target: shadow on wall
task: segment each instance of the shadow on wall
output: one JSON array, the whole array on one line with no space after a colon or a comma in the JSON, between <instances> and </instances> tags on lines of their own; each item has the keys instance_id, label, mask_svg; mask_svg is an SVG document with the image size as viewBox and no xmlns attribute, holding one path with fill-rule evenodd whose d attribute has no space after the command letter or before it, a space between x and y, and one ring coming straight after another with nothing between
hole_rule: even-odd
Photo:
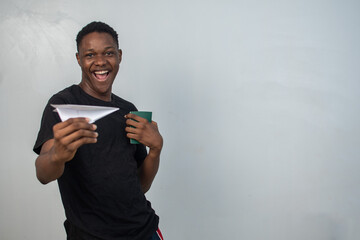
<instances>
[{"instance_id":1,"label":"shadow on wall","mask_svg":"<svg viewBox=\"0 0 360 240\"><path fill-rule=\"evenodd\" d=\"M330 240L335 240L348 239L345 227L345 223L341 223L329 215L323 214L317 215L311 215L303 218L300 224L298 224L299 228L295 226L293 230L291 235L296 236L302 238L295 238L298 239Z\"/></svg>"},{"instance_id":2,"label":"shadow on wall","mask_svg":"<svg viewBox=\"0 0 360 240\"><path fill-rule=\"evenodd\" d=\"M27 90L32 89L37 92L41 92L47 96L50 88L51 90L57 82L59 84L65 81L70 81L75 74L74 71L63 71L63 69L75 69L71 66L76 66L74 63L75 44L74 37L70 32L76 32L78 28L78 24L59 10L56 14L44 14L35 10L31 10L19 7L14 4L11 4L6 8L8 12L1 11L0 31L4 33L0 40L0 44L2 48L0 55L0 63L6 71L2 73L0 81L4 84L6 79L6 87L12 89L19 89ZM49 76L52 76L51 81L49 81ZM13 73L19 73L14 75Z\"/></svg>"}]
</instances>

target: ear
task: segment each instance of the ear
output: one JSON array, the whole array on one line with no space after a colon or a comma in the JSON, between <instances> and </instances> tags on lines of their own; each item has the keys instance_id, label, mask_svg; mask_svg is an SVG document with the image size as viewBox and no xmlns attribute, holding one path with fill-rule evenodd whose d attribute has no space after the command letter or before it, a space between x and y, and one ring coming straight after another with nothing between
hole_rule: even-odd
<instances>
[{"instance_id":1,"label":"ear","mask_svg":"<svg viewBox=\"0 0 360 240\"><path fill-rule=\"evenodd\" d=\"M80 64L80 60L79 53L76 53L76 58L79 65L82 66Z\"/></svg>"},{"instance_id":2,"label":"ear","mask_svg":"<svg viewBox=\"0 0 360 240\"><path fill-rule=\"evenodd\" d=\"M119 57L119 63L121 63L122 57L122 50L120 49L118 49Z\"/></svg>"}]
</instances>

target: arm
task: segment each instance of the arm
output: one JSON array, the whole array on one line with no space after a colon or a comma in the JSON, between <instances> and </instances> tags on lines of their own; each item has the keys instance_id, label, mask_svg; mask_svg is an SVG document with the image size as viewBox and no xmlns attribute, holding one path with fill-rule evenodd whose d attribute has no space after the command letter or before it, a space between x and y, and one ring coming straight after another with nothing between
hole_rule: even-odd
<instances>
[{"instance_id":1,"label":"arm","mask_svg":"<svg viewBox=\"0 0 360 240\"><path fill-rule=\"evenodd\" d=\"M126 127L127 137L135 139L149 148L149 152L140 168L139 167L138 173L140 180L143 192L145 193L149 190L154 179L157 173L159 167L160 155L162 149L163 143L163 139L158 129L157 123L153 121L150 123L145 119L133 114L128 114L124 117L128 118L126 122L128 127ZM136 127L134 128L130 127L131 126Z\"/></svg>"},{"instance_id":2,"label":"arm","mask_svg":"<svg viewBox=\"0 0 360 240\"><path fill-rule=\"evenodd\" d=\"M140 180L142 188L143 193L145 193L149 190L156 175L159 167L160 157L160 151L158 151L150 149L148 154L143 163L140 167L138 171L138 173Z\"/></svg>"},{"instance_id":3,"label":"arm","mask_svg":"<svg viewBox=\"0 0 360 240\"><path fill-rule=\"evenodd\" d=\"M64 171L65 163L72 160L78 148L84 144L95 143L97 140L97 133L93 131L96 129L96 125L88 123L88 120L84 118L74 118L57 124L53 126L54 138L47 141L42 145L41 151L35 162L37 178L41 183L46 184L61 177Z\"/></svg>"}]
</instances>

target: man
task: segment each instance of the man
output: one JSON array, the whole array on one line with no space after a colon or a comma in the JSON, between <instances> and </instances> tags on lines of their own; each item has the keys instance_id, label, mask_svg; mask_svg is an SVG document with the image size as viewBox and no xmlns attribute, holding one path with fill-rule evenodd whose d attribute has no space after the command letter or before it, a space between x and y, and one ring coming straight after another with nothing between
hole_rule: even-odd
<instances>
[{"instance_id":1,"label":"man","mask_svg":"<svg viewBox=\"0 0 360 240\"><path fill-rule=\"evenodd\" d=\"M119 48L117 33L107 24L100 22L92 22L83 28L77 35L77 50L76 57L82 71L82 78L79 85L73 85L63 90L51 97L44 111L38 136L33 150L39 155L36 160L36 171L39 182L46 184L57 179L67 219L64 223L68 239L132 239L137 240L160 239L161 234L157 227L159 219L144 195L149 189L158 170L163 141L156 124L128 112L136 110L134 105L112 93L112 85L117 74L122 57L122 52ZM117 107L119 110L91 124L87 118L73 118L62 122L50 104L75 104ZM133 145L129 143L129 137L138 140L141 144ZM145 147L149 148L148 154Z\"/></svg>"}]
</instances>

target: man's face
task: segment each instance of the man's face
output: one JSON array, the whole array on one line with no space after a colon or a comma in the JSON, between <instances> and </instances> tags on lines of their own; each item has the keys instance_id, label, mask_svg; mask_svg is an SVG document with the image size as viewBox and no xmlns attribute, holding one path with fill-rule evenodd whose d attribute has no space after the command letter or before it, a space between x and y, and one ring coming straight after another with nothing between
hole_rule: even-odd
<instances>
[{"instance_id":1,"label":"man's face","mask_svg":"<svg viewBox=\"0 0 360 240\"><path fill-rule=\"evenodd\" d=\"M79 46L79 51L76 55L77 59L82 71L82 79L80 85L85 92L94 97L106 101L110 101L111 91L112 85L119 69L119 65L121 61L122 52L118 48L115 41L110 34L94 32L84 36Z\"/></svg>"}]
</instances>

